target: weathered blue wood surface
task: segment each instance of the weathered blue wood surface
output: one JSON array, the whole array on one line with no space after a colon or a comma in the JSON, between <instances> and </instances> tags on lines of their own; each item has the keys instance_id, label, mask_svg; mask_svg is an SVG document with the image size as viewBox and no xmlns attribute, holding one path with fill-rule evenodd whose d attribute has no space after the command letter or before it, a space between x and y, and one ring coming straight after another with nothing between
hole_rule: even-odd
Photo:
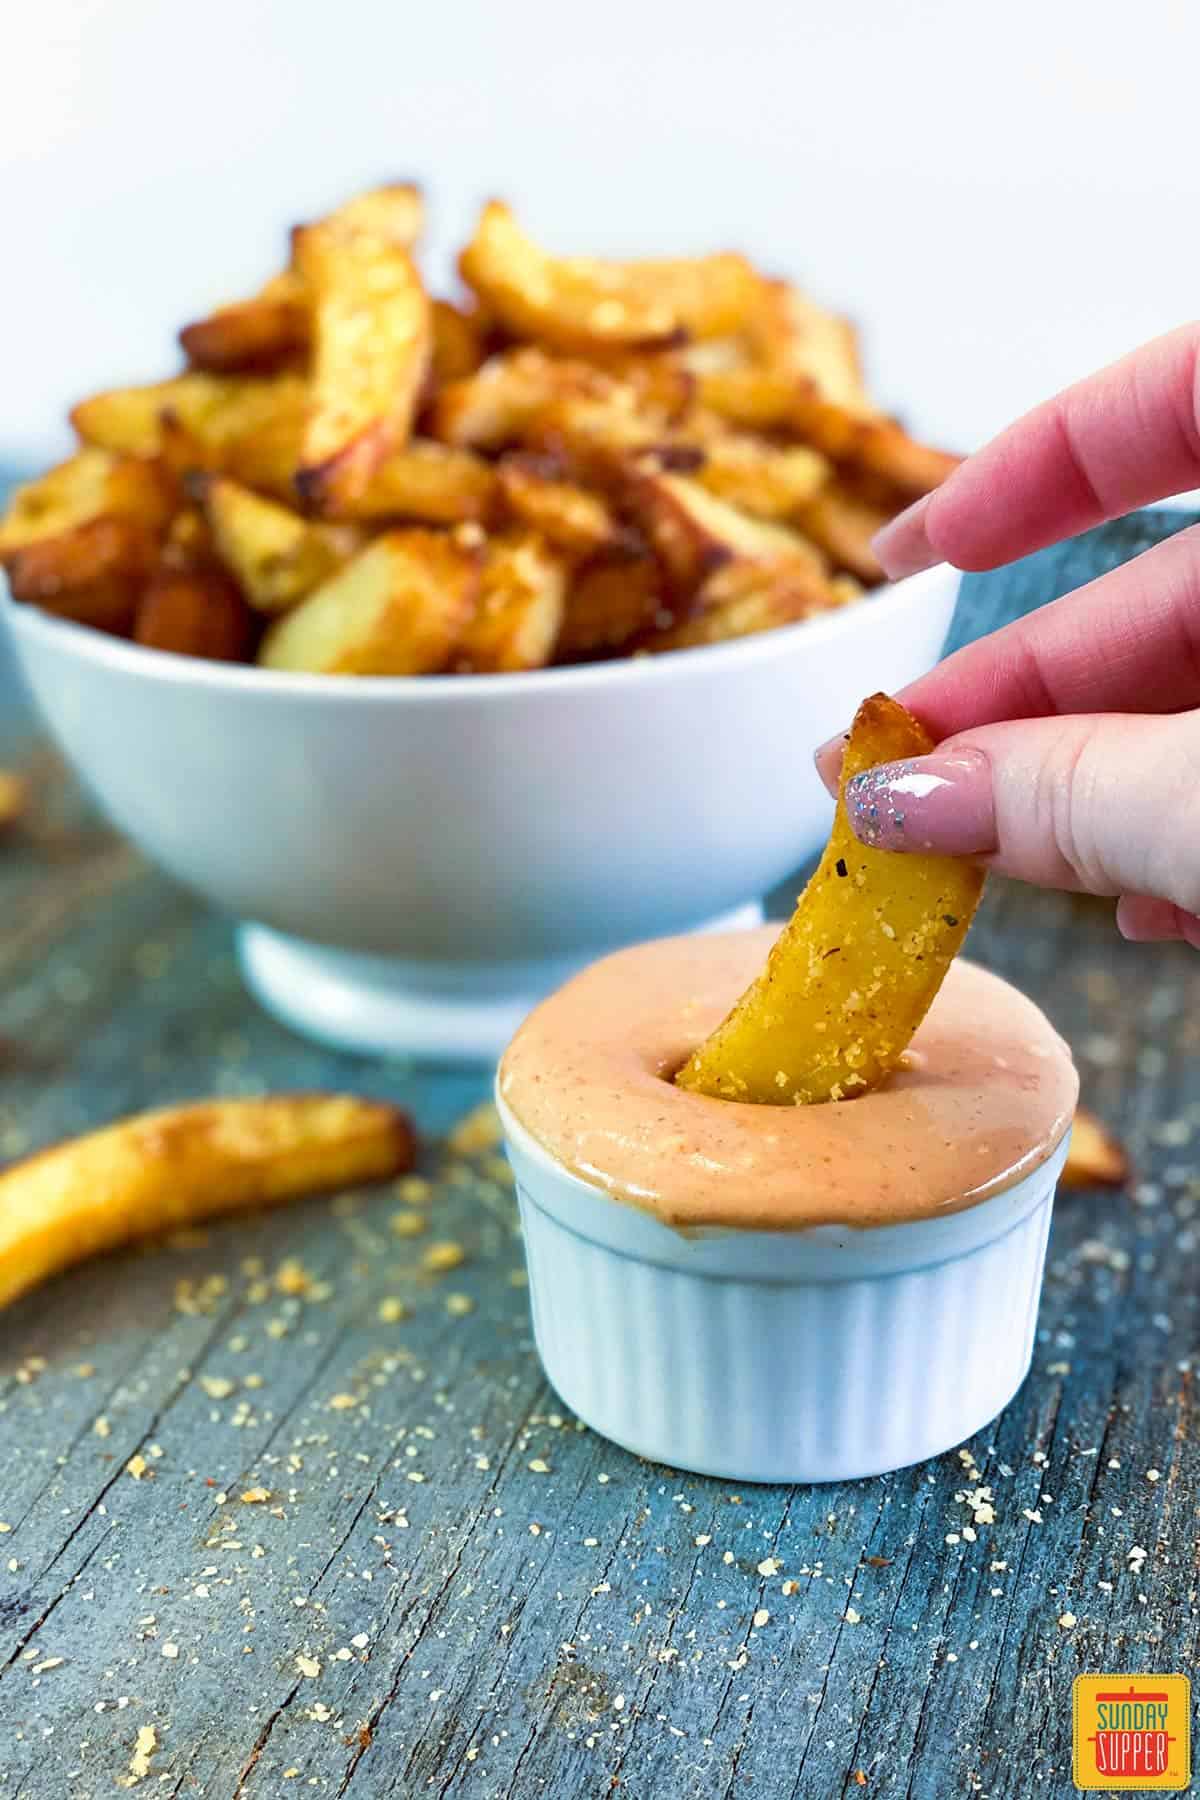
<instances>
[{"instance_id":1,"label":"weathered blue wood surface","mask_svg":"<svg viewBox=\"0 0 1200 1800\"><path fill-rule=\"evenodd\" d=\"M481 1158L456 1156L438 1140L488 1086L484 1072L444 1073L332 1055L297 1040L256 1012L237 983L228 929L143 866L98 823L8 705L4 751L32 769L37 801L27 830L0 854L0 1158L126 1111L190 1094L337 1083L402 1100L421 1122L432 1197L416 1208L388 1190L317 1202L82 1268L7 1312L0 1328L0 1793L8 1800L86 1800L120 1791L141 1725L156 1732L142 1791L174 1796L602 1796L987 1796L1000 1800L1069 1793L1069 1691L1076 1671L1188 1671L1196 1659L1196 1411L1200 961L1188 950L1120 945L1108 906L998 887L972 937L972 953L1032 991L1076 1046L1087 1099L1125 1133L1139 1165L1133 1193L1071 1195L1060 1201L1032 1376L1004 1416L966 1448L892 1477L819 1489L738 1489L642 1463L573 1425L543 1381L531 1343L510 1192ZM1168 528L1158 518L966 586L970 630L1068 585ZM421 1251L434 1239L461 1242L466 1262L441 1278L420 1272ZM996 1521L976 1526L960 1495L980 1482L993 1487ZM394 1214L426 1216L424 1235L397 1236ZM389 1296L408 1310L398 1323L378 1316Z\"/></svg>"}]
</instances>

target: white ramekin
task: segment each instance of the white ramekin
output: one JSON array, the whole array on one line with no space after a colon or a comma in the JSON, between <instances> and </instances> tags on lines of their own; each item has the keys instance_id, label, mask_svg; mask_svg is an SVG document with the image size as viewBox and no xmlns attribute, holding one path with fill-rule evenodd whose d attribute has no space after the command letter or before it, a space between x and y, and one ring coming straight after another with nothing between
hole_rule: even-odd
<instances>
[{"instance_id":1,"label":"white ramekin","mask_svg":"<svg viewBox=\"0 0 1200 1800\"><path fill-rule=\"evenodd\" d=\"M658 1462L742 1482L818 1482L870 1476L910 1465L960 1444L998 1414L1019 1387L1029 1367L1054 1191L1067 1149L1067 1135L1047 1161L1011 1188L961 1212L884 1228L818 1227L782 1233L725 1229L683 1234L567 1172L498 1101L519 1196L536 1341L548 1378L575 1415L620 1446Z\"/></svg>"}]
</instances>

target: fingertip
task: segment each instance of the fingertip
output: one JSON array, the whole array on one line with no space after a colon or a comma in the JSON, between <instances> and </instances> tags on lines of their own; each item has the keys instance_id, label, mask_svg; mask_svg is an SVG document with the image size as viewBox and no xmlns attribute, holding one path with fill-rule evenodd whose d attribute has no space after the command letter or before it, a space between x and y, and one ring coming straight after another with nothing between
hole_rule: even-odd
<instances>
[{"instance_id":1,"label":"fingertip","mask_svg":"<svg viewBox=\"0 0 1200 1800\"><path fill-rule=\"evenodd\" d=\"M819 778L832 798L837 798L847 733L843 731L836 734L817 748L813 753L814 765Z\"/></svg>"},{"instance_id":2,"label":"fingertip","mask_svg":"<svg viewBox=\"0 0 1200 1800\"><path fill-rule=\"evenodd\" d=\"M927 494L893 519L871 539L871 547L889 580L898 580L932 567L942 559L932 545L928 536L927 515L934 494Z\"/></svg>"}]
</instances>

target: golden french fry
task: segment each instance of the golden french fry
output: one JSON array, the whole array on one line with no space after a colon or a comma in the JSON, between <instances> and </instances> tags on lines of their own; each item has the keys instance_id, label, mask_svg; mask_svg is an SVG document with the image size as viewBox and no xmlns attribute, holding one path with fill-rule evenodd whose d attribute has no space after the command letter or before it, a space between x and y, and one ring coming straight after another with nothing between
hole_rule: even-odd
<instances>
[{"instance_id":1,"label":"golden french fry","mask_svg":"<svg viewBox=\"0 0 1200 1800\"><path fill-rule=\"evenodd\" d=\"M433 299L432 304L432 372L437 386L471 376L485 361L486 322L478 311L468 311L444 299Z\"/></svg>"},{"instance_id":2,"label":"golden french fry","mask_svg":"<svg viewBox=\"0 0 1200 1800\"><path fill-rule=\"evenodd\" d=\"M712 1035L699 1047L675 1079L685 1088L724 1099L769 1104L806 1104L847 1099L877 1085L894 1069L934 998L969 926L982 890L983 872L960 858L881 851L864 846L850 829L845 806L846 782L878 763L923 754L934 746L927 731L895 701L878 694L860 705L846 745L837 812L828 845L788 924L771 950L765 970Z\"/></svg>"},{"instance_id":3,"label":"golden french fry","mask_svg":"<svg viewBox=\"0 0 1200 1800\"><path fill-rule=\"evenodd\" d=\"M694 609L680 622L647 633L636 642L637 650L655 655L670 650L701 647L751 635L793 623L845 603L850 596L822 576L794 563L764 570L755 565L731 563L716 571L696 596Z\"/></svg>"},{"instance_id":4,"label":"golden french fry","mask_svg":"<svg viewBox=\"0 0 1200 1800\"><path fill-rule=\"evenodd\" d=\"M473 374L449 383L438 392L429 411L428 428L431 435L449 445L494 451L520 441L534 416L562 400L587 398L607 401L624 389L603 371L579 360L553 358L540 348L525 347L488 358Z\"/></svg>"},{"instance_id":5,"label":"golden french fry","mask_svg":"<svg viewBox=\"0 0 1200 1800\"><path fill-rule=\"evenodd\" d=\"M215 566L173 567L165 561L151 576L138 604L133 635L136 642L148 648L212 660L235 662L246 661L254 636L251 616L238 586L225 572Z\"/></svg>"},{"instance_id":6,"label":"golden french fry","mask_svg":"<svg viewBox=\"0 0 1200 1800\"><path fill-rule=\"evenodd\" d=\"M675 261L611 262L579 257L558 258L548 255L523 232L507 205L493 200L484 207L473 238L459 259L462 277L509 332L563 351L651 346L673 342L684 336L713 337L738 329L753 306L760 279L745 258L730 253Z\"/></svg>"},{"instance_id":7,"label":"golden french fry","mask_svg":"<svg viewBox=\"0 0 1200 1800\"><path fill-rule=\"evenodd\" d=\"M304 436L297 488L305 503L330 511L360 493L383 460L408 441L430 362L432 335L430 303L410 254L387 239L366 231L343 231L331 223L301 229L294 237L294 258L311 294L313 331L312 409Z\"/></svg>"},{"instance_id":8,"label":"golden french fry","mask_svg":"<svg viewBox=\"0 0 1200 1800\"><path fill-rule=\"evenodd\" d=\"M568 565L533 531L515 531L489 538L484 554L479 594L475 615L462 635L453 666L462 672L503 673L543 667L552 659L563 618Z\"/></svg>"},{"instance_id":9,"label":"golden french fry","mask_svg":"<svg viewBox=\"0 0 1200 1800\"><path fill-rule=\"evenodd\" d=\"M150 459L163 451L164 419L200 446L206 468L220 468L248 484L288 493L298 458L309 398L308 383L303 377L290 373L269 377L211 374L191 370L168 381L99 393L78 404L71 412L71 420L86 445Z\"/></svg>"},{"instance_id":10,"label":"golden french fry","mask_svg":"<svg viewBox=\"0 0 1200 1800\"><path fill-rule=\"evenodd\" d=\"M711 493L752 517L781 521L795 518L824 491L832 469L826 457L804 445L782 446L741 434L726 433L703 441L704 457L696 472L696 480Z\"/></svg>"},{"instance_id":11,"label":"golden french fry","mask_svg":"<svg viewBox=\"0 0 1200 1800\"><path fill-rule=\"evenodd\" d=\"M347 1095L299 1094L193 1103L139 1115L41 1152L0 1172L0 1306L71 1265L135 1241L203 1220L232 1214L348 1184L392 1177L412 1166L415 1139L407 1116L388 1104Z\"/></svg>"},{"instance_id":12,"label":"golden french fry","mask_svg":"<svg viewBox=\"0 0 1200 1800\"><path fill-rule=\"evenodd\" d=\"M178 337L192 367L217 373L273 369L308 351L311 339L310 301L306 281L299 270L292 266L269 280L255 296L214 309L212 314L183 328ZM424 209L420 190L407 182L370 190L341 206L322 223L340 232L370 231L409 251L413 248L423 229Z\"/></svg>"},{"instance_id":13,"label":"golden french fry","mask_svg":"<svg viewBox=\"0 0 1200 1800\"><path fill-rule=\"evenodd\" d=\"M556 650L558 661L571 661L607 654L634 641L661 616L674 620L668 609L663 574L657 559L645 552L619 550L592 557L573 572L566 597L564 616Z\"/></svg>"},{"instance_id":14,"label":"golden french fry","mask_svg":"<svg viewBox=\"0 0 1200 1800\"><path fill-rule=\"evenodd\" d=\"M14 771L0 768L0 836L12 829L21 819L27 810L29 799L29 790L27 781Z\"/></svg>"},{"instance_id":15,"label":"golden french fry","mask_svg":"<svg viewBox=\"0 0 1200 1800\"><path fill-rule=\"evenodd\" d=\"M248 603L264 614L285 611L322 583L360 547L355 527L326 525L306 519L276 501L266 499L227 477L210 477L198 485L217 555L236 579Z\"/></svg>"},{"instance_id":16,"label":"golden french fry","mask_svg":"<svg viewBox=\"0 0 1200 1800\"><path fill-rule=\"evenodd\" d=\"M385 532L328 581L272 625L261 645L258 660L263 666L280 670L359 675L409 675L435 672L446 668L474 614L480 575L479 549L461 543L452 535L414 529Z\"/></svg>"},{"instance_id":17,"label":"golden french fry","mask_svg":"<svg viewBox=\"0 0 1200 1800\"><path fill-rule=\"evenodd\" d=\"M871 539L889 520L891 513L856 494L843 483L834 480L796 511L795 521L826 554L836 567L849 572L868 584L877 584L884 579L883 570L871 548Z\"/></svg>"},{"instance_id":18,"label":"golden french fry","mask_svg":"<svg viewBox=\"0 0 1200 1800\"><path fill-rule=\"evenodd\" d=\"M604 497L562 477L562 463L552 456L527 452L510 452L501 458L496 471L501 506L513 520L543 534L551 544L573 556L588 556L623 545L630 535Z\"/></svg>"},{"instance_id":19,"label":"golden french fry","mask_svg":"<svg viewBox=\"0 0 1200 1800\"><path fill-rule=\"evenodd\" d=\"M112 454L99 449L85 447L38 479L15 488L0 524L0 560L31 544L42 542L68 529L101 518L119 519L145 527L150 533L158 533L168 522L174 501L172 485L156 462Z\"/></svg>"},{"instance_id":20,"label":"golden french fry","mask_svg":"<svg viewBox=\"0 0 1200 1800\"><path fill-rule=\"evenodd\" d=\"M652 545L669 578L673 594L684 597L694 593L714 570L729 562L751 563L763 567L787 564L809 569L815 575L823 575L827 567L821 554L805 537L775 522L752 518L711 493L696 479L659 467L652 453L632 464L626 491L627 504Z\"/></svg>"},{"instance_id":21,"label":"golden french fry","mask_svg":"<svg viewBox=\"0 0 1200 1800\"><path fill-rule=\"evenodd\" d=\"M211 314L180 329L180 344L192 368L217 373L272 369L307 350L310 336L308 300L303 280L295 270L287 270L271 279L256 296L216 308Z\"/></svg>"},{"instance_id":22,"label":"golden french fry","mask_svg":"<svg viewBox=\"0 0 1200 1800\"><path fill-rule=\"evenodd\" d=\"M414 438L402 448L393 452L370 474L362 491L344 499L337 509L340 516L360 520L383 519L409 519L435 525L485 521L492 512L496 493L496 476L491 464L472 450L424 438Z\"/></svg>"},{"instance_id":23,"label":"golden french fry","mask_svg":"<svg viewBox=\"0 0 1200 1800\"><path fill-rule=\"evenodd\" d=\"M1061 1184L1068 1188L1103 1186L1119 1187L1127 1181L1130 1173L1130 1163L1126 1150L1114 1133L1090 1109L1078 1107L1075 1114L1068 1154L1060 1179Z\"/></svg>"},{"instance_id":24,"label":"golden french fry","mask_svg":"<svg viewBox=\"0 0 1200 1800\"><path fill-rule=\"evenodd\" d=\"M13 598L45 611L115 635L127 635L132 627L141 593L156 558L158 540L135 521L100 516L6 554L4 564Z\"/></svg>"}]
</instances>

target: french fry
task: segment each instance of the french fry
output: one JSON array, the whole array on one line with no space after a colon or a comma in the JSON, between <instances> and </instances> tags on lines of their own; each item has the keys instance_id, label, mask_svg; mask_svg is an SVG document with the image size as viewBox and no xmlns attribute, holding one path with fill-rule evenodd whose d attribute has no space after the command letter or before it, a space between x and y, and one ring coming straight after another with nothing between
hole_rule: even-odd
<instances>
[{"instance_id":1,"label":"french fry","mask_svg":"<svg viewBox=\"0 0 1200 1800\"><path fill-rule=\"evenodd\" d=\"M538 348L528 347L490 357L471 375L447 384L436 396L428 417L429 434L449 445L488 451L519 443L534 417L562 400L580 398L610 400L620 387L611 377L582 361L554 359Z\"/></svg>"},{"instance_id":2,"label":"french fry","mask_svg":"<svg viewBox=\"0 0 1200 1800\"><path fill-rule=\"evenodd\" d=\"M568 662L608 654L634 641L660 618L673 624L675 615L669 610L663 574L656 558L644 551L637 553L620 550L591 558L573 572L566 597L564 615L556 650L557 661Z\"/></svg>"},{"instance_id":3,"label":"french fry","mask_svg":"<svg viewBox=\"0 0 1200 1800\"><path fill-rule=\"evenodd\" d=\"M694 610L678 623L647 633L636 640L637 651L652 654L716 644L789 625L846 602L849 596L827 579L795 564L764 571L754 565L732 563L716 571L697 597Z\"/></svg>"},{"instance_id":4,"label":"french fry","mask_svg":"<svg viewBox=\"0 0 1200 1800\"><path fill-rule=\"evenodd\" d=\"M1129 1178L1130 1164L1127 1152L1118 1137L1088 1108L1078 1107L1075 1114L1067 1157L1060 1178L1061 1185L1071 1189L1098 1186L1121 1187Z\"/></svg>"},{"instance_id":5,"label":"french fry","mask_svg":"<svg viewBox=\"0 0 1200 1800\"><path fill-rule=\"evenodd\" d=\"M290 372L272 377L216 375L191 370L168 381L99 393L74 407L70 418L85 444L129 455L153 459L163 451L163 417L201 446L206 468L219 468L252 485L288 492L298 459L309 396L307 380Z\"/></svg>"},{"instance_id":6,"label":"french fry","mask_svg":"<svg viewBox=\"0 0 1200 1800\"><path fill-rule=\"evenodd\" d=\"M805 445L781 446L741 434L725 433L704 443L704 457L696 472L696 480L711 493L749 515L769 520L789 520L820 497L832 472L827 458Z\"/></svg>"},{"instance_id":7,"label":"french fry","mask_svg":"<svg viewBox=\"0 0 1200 1800\"><path fill-rule=\"evenodd\" d=\"M203 478L198 487L216 553L238 583L247 602L259 612L274 613L286 610L323 582L361 546L356 528L316 523L226 477Z\"/></svg>"},{"instance_id":8,"label":"french fry","mask_svg":"<svg viewBox=\"0 0 1200 1800\"><path fill-rule=\"evenodd\" d=\"M884 580L883 570L871 548L872 539L893 514L854 493L844 483L835 481L828 484L796 511L795 522L826 554L835 567L851 573L870 586Z\"/></svg>"},{"instance_id":9,"label":"french fry","mask_svg":"<svg viewBox=\"0 0 1200 1800\"><path fill-rule=\"evenodd\" d=\"M0 1173L0 1306L53 1275L98 1254L199 1221L239 1213L353 1183L390 1178L411 1167L415 1140L407 1116L388 1104L346 1095L299 1094L193 1103L136 1116L32 1156Z\"/></svg>"},{"instance_id":10,"label":"french fry","mask_svg":"<svg viewBox=\"0 0 1200 1800\"><path fill-rule=\"evenodd\" d=\"M272 370L308 352L311 340L310 296L302 273L293 266L274 276L255 296L217 308L213 313L184 327L178 336L192 368L218 373ZM413 250L424 226L424 208L420 189L406 182L370 190L337 209L324 223L338 232L372 232L406 250Z\"/></svg>"},{"instance_id":11,"label":"french fry","mask_svg":"<svg viewBox=\"0 0 1200 1800\"><path fill-rule=\"evenodd\" d=\"M114 635L128 635L132 627L143 587L157 556L157 539L136 521L102 515L30 543L5 555L4 564L13 598L48 612Z\"/></svg>"},{"instance_id":12,"label":"french fry","mask_svg":"<svg viewBox=\"0 0 1200 1800\"><path fill-rule=\"evenodd\" d=\"M174 500L172 485L155 463L86 447L39 478L16 488L0 525L0 560L28 545L50 539L66 529L103 517L129 521L154 534L160 532L169 520Z\"/></svg>"},{"instance_id":13,"label":"french fry","mask_svg":"<svg viewBox=\"0 0 1200 1800\"><path fill-rule=\"evenodd\" d=\"M636 460L629 477L626 498L631 512L644 531L667 574L673 593L680 598L693 594L713 571L729 562L751 563L761 567L794 565L823 576L826 567L823 557L803 536L776 523L754 519L708 492L698 480L661 469L653 455Z\"/></svg>"},{"instance_id":14,"label":"french fry","mask_svg":"<svg viewBox=\"0 0 1200 1800\"><path fill-rule=\"evenodd\" d=\"M331 223L302 229L295 235L293 256L311 294L313 334L312 409L304 435L301 464L296 475L297 490L305 503L320 510L335 510L361 492L378 466L408 440L430 363L432 330L429 300L409 253L385 238L366 231L344 231Z\"/></svg>"},{"instance_id":15,"label":"french fry","mask_svg":"<svg viewBox=\"0 0 1200 1800\"><path fill-rule=\"evenodd\" d=\"M180 329L179 341L192 368L217 373L263 371L275 368L307 351L310 337L308 302L304 282L297 272L289 269L272 278L254 297L217 308L211 314Z\"/></svg>"},{"instance_id":16,"label":"french fry","mask_svg":"<svg viewBox=\"0 0 1200 1800\"><path fill-rule=\"evenodd\" d=\"M164 561L152 574L138 603L133 635L136 642L146 647L181 655L231 662L246 661L253 639L252 619L238 586L229 575L215 566L175 567Z\"/></svg>"},{"instance_id":17,"label":"french fry","mask_svg":"<svg viewBox=\"0 0 1200 1800\"><path fill-rule=\"evenodd\" d=\"M462 672L505 673L542 667L551 661L563 619L568 565L533 531L516 531L489 538L484 555L478 601L474 618L464 631L453 665Z\"/></svg>"},{"instance_id":18,"label":"french fry","mask_svg":"<svg viewBox=\"0 0 1200 1800\"><path fill-rule=\"evenodd\" d=\"M19 823L27 810L29 799L29 787L24 778L12 770L0 768L0 837Z\"/></svg>"},{"instance_id":19,"label":"french fry","mask_svg":"<svg viewBox=\"0 0 1200 1800\"><path fill-rule=\"evenodd\" d=\"M270 627L257 657L263 666L280 670L359 675L411 675L444 670L473 618L479 585L479 551L433 531L414 529L385 532L333 577Z\"/></svg>"},{"instance_id":20,"label":"french fry","mask_svg":"<svg viewBox=\"0 0 1200 1800\"><path fill-rule=\"evenodd\" d=\"M490 463L473 451L425 438L414 438L402 448L391 453L369 477L362 491L344 500L338 509L341 516L361 520L384 519L409 519L427 523L451 525L469 521L482 522L492 513L496 494L496 475Z\"/></svg>"},{"instance_id":21,"label":"french fry","mask_svg":"<svg viewBox=\"0 0 1200 1800\"><path fill-rule=\"evenodd\" d=\"M730 254L675 261L606 262L593 259L551 257L526 236L505 204L491 200L483 210L473 238L459 259L462 277L509 332L563 351L651 346L672 343L685 336L710 337L738 329L752 306L760 280L744 258Z\"/></svg>"},{"instance_id":22,"label":"french fry","mask_svg":"<svg viewBox=\"0 0 1200 1800\"><path fill-rule=\"evenodd\" d=\"M438 386L469 377L480 367L485 359L486 326L478 310L468 311L442 299L434 299L432 303L432 371L435 382Z\"/></svg>"},{"instance_id":23,"label":"french fry","mask_svg":"<svg viewBox=\"0 0 1200 1800\"><path fill-rule=\"evenodd\" d=\"M509 518L543 534L548 541L573 557L590 556L630 542L630 532L621 522L608 502L600 495L562 477L562 466L554 457L533 453L511 452L502 457L496 470L500 503Z\"/></svg>"},{"instance_id":24,"label":"french fry","mask_svg":"<svg viewBox=\"0 0 1200 1800\"><path fill-rule=\"evenodd\" d=\"M897 702L878 694L860 705L846 746L836 818L825 853L760 976L675 1078L682 1087L715 1097L761 1104L807 1104L847 1099L875 1086L895 1067L932 1002L966 933L983 888L983 872L962 859L876 850L862 845L849 827L845 805L846 782L880 762L924 754L934 746L928 732Z\"/></svg>"}]
</instances>

